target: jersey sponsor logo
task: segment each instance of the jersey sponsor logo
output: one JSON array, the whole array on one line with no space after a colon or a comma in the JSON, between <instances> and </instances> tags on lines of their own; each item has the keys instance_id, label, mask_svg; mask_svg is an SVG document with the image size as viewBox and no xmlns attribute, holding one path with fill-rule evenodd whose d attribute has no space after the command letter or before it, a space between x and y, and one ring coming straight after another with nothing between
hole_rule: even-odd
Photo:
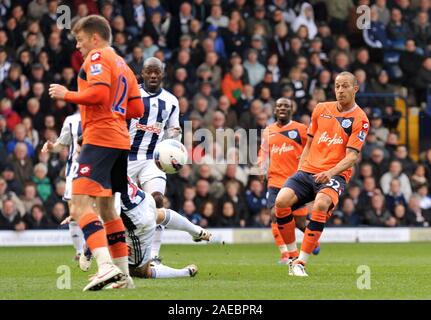
<instances>
[{"instance_id":1,"label":"jersey sponsor logo","mask_svg":"<svg viewBox=\"0 0 431 320\"><path fill-rule=\"evenodd\" d=\"M96 52L92 54L90 59L92 63L93 62L100 60L101 56L101 52Z\"/></svg>"},{"instance_id":2,"label":"jersey sponsor logo","mask_svg":"<svg viewBox=\"0 0 431 320\"><path fill-rule=\"evenodd\" d=\"M86 177L90 176L91 170L91 166L87 164L80 164L79 167L78 175L80 176L84 176Z\"/></svg>"},{"instance_id":3,"label":"jersey sponsor logo","mask_svg":"<svg viewBox=\"0 0 431 320\"><path fill-rule=\"evenodd\" d=\"M298 132L294 130L288 132L288 137L293 140L294 139L298 136Z\"/></svg>"},{"instance_id":4,"label":"jersey sponsor logo","mask_svg":"<svg viewBox=\"0 0 431 320\"><path fill-rule=\"evenodd\" d=\"M352 125L352 121L349 119L344 119L341 124L342 127L346 129L350 127Z\"/></svg>"},{"instance_id":5,"label":"jersey sponsor logo","mask_svg":"<svg viewBox=\"0 0 431 320\"><path fill-rule=\"evenodd\" d=\"M334 137L330 137L327 132L326 130L325 132L323 132L319 138L318 143L316 144L325 143L329 146L334 145L344 144L344 141L342 137L335 134Z\"/></svg>"},{"instance_id":6,"label":"jersey sponsor logo","mask_svg":"<svg viewBox=\"0 0 431 320\"><path fill-rule=\"evenodd\" d=\"M159 123L157 123L154 125L146 125L137 123L136 125L136 129L148 132L159 134L161 133L161 126L157 125Z\"/></svg>"},{"instance_id":7,"label":"jersey sponsor logo","mask_svg":"<svg viewBox=\"0 0 431 320\"><path fill-rule=\"evenodd\" d=\"M102 73L102 65L100 64L94 64L90 65L90 74L93 75L98 75Z\"/></svg>"},{"instance_id":8,"label":"jersey sponsor logo","mask_svg":"<svg viewBox=\"0 0 431 320\"><path fill-rule=\"evenodd\" d=\"M366 137L366 132L362 131L360 131L358 135L358 139L362 142L364 142Z\"/></svg>"},{"instance_id":9,"label":"jersey sponsor logo","mask_svg":"<svg viewBox=\"0 0 431 320\"><path fill-rule=\"evenodd\" d=\"M281 146L273 145L272 144L271 153L273 154L277 154L277 152L280 156L283 153L288 152L294 150L294 147L292 145L288 145L284 142Z\"/></svg>"},{"instance_id":10,"label":"jersey sponsor logo","mask_svg":"<svg viewBox=\"0 0 431 320\"><path fill-rule=\"evenodd\" d=\"M333 117L331 115L323 114L321 114L320 117L328 119L331 119Z\"/></svg>"}]
</instances>

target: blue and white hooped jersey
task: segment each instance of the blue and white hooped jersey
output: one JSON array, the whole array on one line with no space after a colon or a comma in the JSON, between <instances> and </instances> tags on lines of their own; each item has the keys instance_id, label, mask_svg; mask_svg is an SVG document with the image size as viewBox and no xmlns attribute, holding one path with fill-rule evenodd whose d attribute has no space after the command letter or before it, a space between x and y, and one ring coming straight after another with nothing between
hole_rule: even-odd
<instances>
[{"instance_id":1,"label":"blue and white hooped jersey","mask_svg":"<svg viewBox=\"0 0 431 320\"><path fill-rule=\"evenodd\" d=\"M131 140L131 149L129 153L129 161L152 159L154 150L157 143L163 139L166 129L174 127L179 127L179 105L178 100L174 95L162 88L156 94L151 94L144 89L142 84L140 90L144 105L144 115L139 119L131 119L128 123Z\"/></svg>"},{"instance_id":2,"label":"blue and white hooped jersey","mask_svg":"<svg viewBox=\"0 0 431 320\"><path fill-rule=\"evenodd\" d=\"M67 176L71 169L72 162L76 162L78 155L76 151L78 144L77 140L82 133L81 117L79 112L74 114L67 117L66 118L63 124L60 135L57 141L61 144L69 146L69 153L67 161L66 174Z\"/></svg>"}]
</instances>

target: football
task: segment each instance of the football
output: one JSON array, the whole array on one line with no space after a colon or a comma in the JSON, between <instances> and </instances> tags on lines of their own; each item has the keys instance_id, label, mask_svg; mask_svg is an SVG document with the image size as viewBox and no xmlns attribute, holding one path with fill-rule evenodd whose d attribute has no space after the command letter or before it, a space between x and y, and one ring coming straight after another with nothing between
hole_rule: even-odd
<instances>
[{"instance_id":1,"label":"football","mask_svg":"<svg viewBox=\"0 0 431 320\"><path fill-rule=\"evenodd\" d=\"M180 142L176 140L172 139L166 139L161 142L155 147L154 154L154 160L158 168L164 172L168 174L174 174L178 172L186 163L188 159L187 151L184 145Z\"/></svg>"}]
</instances>

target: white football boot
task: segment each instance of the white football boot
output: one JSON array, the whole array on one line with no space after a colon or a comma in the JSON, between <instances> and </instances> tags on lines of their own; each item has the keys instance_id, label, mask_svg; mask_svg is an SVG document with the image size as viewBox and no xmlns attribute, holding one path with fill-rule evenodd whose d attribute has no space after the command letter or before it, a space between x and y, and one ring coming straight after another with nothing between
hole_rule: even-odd
<instances>
[{"instance_id":1,"label":"white football boot","mask_svg":"<svg viewBox=\"0 0 431 320\"><path fill-rule=\"evenodd\" d=\"M90 282L82 291L96 291L102 289L110 283L122 280L126 277L118 267L111 263L107 263L102 265L99 269L98 273L93 277L92 277Z\"/></svg>"}]
</instances>

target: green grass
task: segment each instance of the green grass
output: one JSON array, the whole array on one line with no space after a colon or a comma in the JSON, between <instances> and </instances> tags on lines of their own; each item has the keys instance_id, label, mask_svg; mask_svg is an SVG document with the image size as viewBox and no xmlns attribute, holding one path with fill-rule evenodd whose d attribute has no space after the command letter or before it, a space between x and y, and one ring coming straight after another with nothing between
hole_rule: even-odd
<instances>
[{"instance_id":1,"label":"green grass","mask_svg":"<svg viewBox=\"0 0 431 320\"><path fill-rule=\"evenodd\" d=\"M194 299L345 299L431 299L431 252L429 243L413 243L409 244L323 244L320 256L312 257L307 270L309 278L296 278L288 276L286 267L277 264L278 250L272 245L170 245L163 246L161 253L166 264L173 267L179 267L195 262L199 268L199 274L194 278L172 279L136 279L136 290L88 292L81 291L87 282L87 274L81 272L72 260L73 249L69 247L48 247L0 248L0 299L167 299L171 300ZM71 290L57 290L57 268L62 265L70 266L71 272ZM357 268L361 265L368 265L371 271L371 290L361 290L357 289Z\"/></svg>"}]
</instances>

